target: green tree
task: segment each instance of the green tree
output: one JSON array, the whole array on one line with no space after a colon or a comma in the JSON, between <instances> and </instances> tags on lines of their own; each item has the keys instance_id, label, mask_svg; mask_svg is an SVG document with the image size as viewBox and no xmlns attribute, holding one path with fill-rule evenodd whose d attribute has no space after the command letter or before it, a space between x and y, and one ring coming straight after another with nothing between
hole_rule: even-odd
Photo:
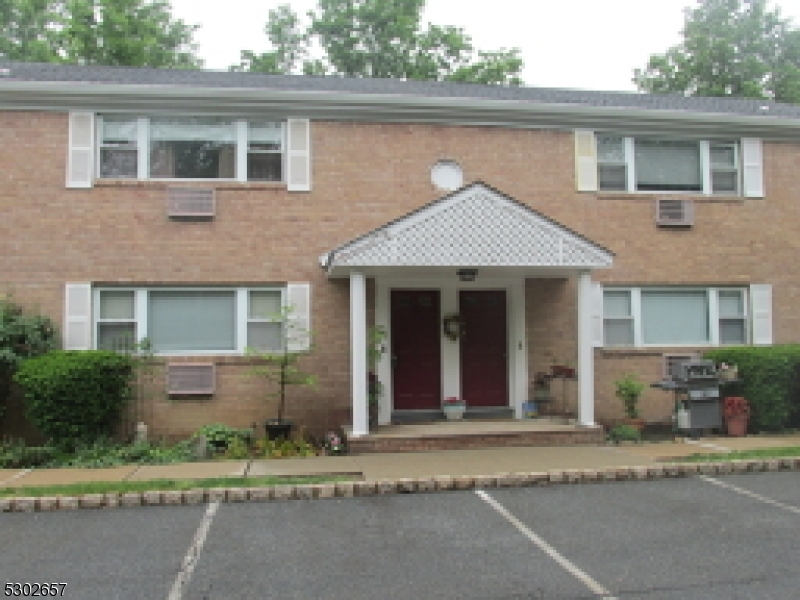
<instances>
[{"instance_id":1,"label":"green tree","mask_svg":"<svg viewBox=\"0 0 800 600\"><path fill-rule=\"evenodd\" d=\"M201 61L196 57L193 36L197 26L172 17L170 2L163 0L0 0L0 28L3 34L0 43L0 56L16 60L106 65L165 67L201 67Z\"/></svg>"},{"instance_id":2,"label":"green tree","mask_svg":"<svg viewBox=\"0 0 800 600\"><path fill-rule=\"evenodd\" d=\"M58 38L53 26L61 22L62 15L59 13L60 3L49 0L0 0L0 57L15 60L43 62L50 62L58 59Z\"/></svg>"},{"instance_id":3,"label":"green tree","mask_svg":"<svg viewBox=\"0 0 800 600\"><path fill-rule=\"evenodd\" d=\"M698 7L684 9L683 41L663 54L652 54L645 69L635 69L633 81L642 91L661 93L680 92L688 95L709 96L731 96L761 98L793 103L800 102L800 32L793 27L790 20L782 17L779 8L769 9L766 0L701 0Z\"/></svg>"},{"instance_id":4,"label":"green tree","mask_svg":"<svg viewBox=\"0 0 800 600\"><path fill-rule=\"evenodd\" d=\"M265 31L273 49L261 54L247 50L242 52L241 64L231 69L280 73L333 74L355 77L370 77L460 81L493 84L519 85L523 62L516 48L488 52L475 49L469 36L461 28L429 24L421 30L421 14L426 0L319 0L317 9L307 13L310 23L304 29L297 14L286 4L270 12ZM318 47L323 52L323 58L310 58L311 50Z\"/></svg>"}]
</instances>

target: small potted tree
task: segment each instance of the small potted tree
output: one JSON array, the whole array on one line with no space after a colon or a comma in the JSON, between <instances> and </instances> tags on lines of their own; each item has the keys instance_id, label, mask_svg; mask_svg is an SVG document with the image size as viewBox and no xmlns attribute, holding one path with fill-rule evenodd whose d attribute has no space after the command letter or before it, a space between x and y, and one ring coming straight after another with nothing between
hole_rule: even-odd
<instances>
[{"instance_id":1,"label":"small potted tree","mask_svg":"<svg viewBox=\"0 0 800 600\"><path fill-rule=\"evenodd\" d=\"M640 417L638 406L639 399L644 390L645 386L634 374L626 374L622 377L614 382L616 389L615 394L623 402L626 418L624 423L633 427L640 431L644 428L644 421Z\"/></svg>"},{"instance_id":2,"label":"small potted tree","mask_svg":"<svg viewBox=\"0 0 800 600\"><path fill-rule=\"evenodd\" d=\"M274 391L268 392L268 396L279 398L277 418L265 420L265 429L268 439L288 439L294 423L284 419L287 390L290 386L310 386L315 384L316 378L312 375L301 371L297 365L302 354L290 351L290 345L310 336L309 332L294 325L290 317L292 311L290 307L285 307L279 314L274 316L274 320L282 325L283 332L280 352L265 351L247 347L247 355L255 359L256 366L251 369L250 374L262 377L278 387Z\"/></svg>"},{"instance_id":3,"label":"small potted tree","mask_svg":"<svg viewBox=\"0 0 800 600\"><path fill-rule=\"evenodd\" d=\"M383 392L383 383L378 379L376 371L378 361L385 352L384 340L386 336L386 332L384 328L380 326L370 327L368 334L367 356L368 372L368 396L369 424L371 428L378 424L379 408L379 402Z\"/></svg>"}]
</instances>

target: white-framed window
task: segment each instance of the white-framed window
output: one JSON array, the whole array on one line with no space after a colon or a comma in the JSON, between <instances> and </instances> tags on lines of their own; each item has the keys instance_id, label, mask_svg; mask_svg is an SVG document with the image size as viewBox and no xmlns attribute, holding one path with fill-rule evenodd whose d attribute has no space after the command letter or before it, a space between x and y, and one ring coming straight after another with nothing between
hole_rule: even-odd
<instances>
[{"instance_id":1,"label":"white-framed window","mask_svg":"<svg viewBox=\"0 0 800 600\"><path fill-rule=\"evenodd\" d=\"M96 332L94 337L97 349L119 351L132 349L138 339L136 318L135 295L134 290L103 290L97 297L95 304L96 308Z\"/></svg>"},{"instance_id":2,"label":"white-framed window","mask_svg":"<svg viewBox=\"0 0 800 600\"><path fill-rule=\"evenodd\" d=\"M138 126L137 119L130 117L122 117L110 116L101 120L98 127L99 143L98 172L101 178L136 178L138 174Z\"/></svg>"},{"instance_id":3,"label":"white-framed window","mask_svg":"<svg viewBox=\"0 0 800 600\"><path fill-rule=\"evenodd\" d=\"M281 182L285 180L285 123L280 121L248 120L215 117L102 115L97 117L98 129L97 172L100 178L133 178L163 180L220 180Z\"/></svg>"},{"instance_id":4,"label":"white-framed window","mask_svg":"<svg viewBox=\"0 0 800 600\"><path fill-rule=\"evenodd\" d=\"M741 191L741 161L739 143L735 141L713 141L621 136L612 134L598 134L596 138L598 187L600 191L691 193L704 194L739 195Z\"/></svg>"},{"instance_id":5,"label":"white-framed window","mask_svg":"<svg viewBox=\"0 0 800 600\"><path fill-rule=\"evenodd\" d=\"M248 347L268 352L279 352L283 350L283 345L286 341L283 321L279 318L285 300L280 290L251 290L248 295L247 331Z\"/></svg>"},{"instance_id":6,"label":"white-framed window","mask_svg":"<svg viewBox=\"0 0 800 600\"><path fill-rule=\"evenodd\" d=\"M267 352L280 352L283 347L283 326L280 318L281 308L286 302L286 288L98 288L94 289L95 323L95 348L122 351L131 349L135 342L146 338L151 342L154 353L164 355L243 354L248 347Z\"/></svg>"},{"instance_id":7,"label":"white-framed window","mask_svg":"<svg viewBox=\"0 0 800 600\"><path fill-rule=\"evenodd\" d=\"M749 323L747 290L743 288L657 287L625 288L607 287L603 289L603 313L604 347L645 347L650 346L671 347L687 347L748 344Z\"/></svg>"}]
</instances>

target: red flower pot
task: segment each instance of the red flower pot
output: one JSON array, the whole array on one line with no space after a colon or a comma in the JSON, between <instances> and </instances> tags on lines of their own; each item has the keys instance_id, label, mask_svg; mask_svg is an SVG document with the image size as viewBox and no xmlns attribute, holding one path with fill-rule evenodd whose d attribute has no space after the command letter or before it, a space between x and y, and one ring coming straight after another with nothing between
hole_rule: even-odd
<instances>
[{"instance_id":1,"label":"red flower pot","mask_svg":"<svg viewBox=\"0 0 800 600\"><path fill-rule=\"evenodd\" d=\"M731 416L726 418L727 432L729 436L736 437L745 436L747 432L748 418L747 416Z\"/></svg>"}]
</instances>

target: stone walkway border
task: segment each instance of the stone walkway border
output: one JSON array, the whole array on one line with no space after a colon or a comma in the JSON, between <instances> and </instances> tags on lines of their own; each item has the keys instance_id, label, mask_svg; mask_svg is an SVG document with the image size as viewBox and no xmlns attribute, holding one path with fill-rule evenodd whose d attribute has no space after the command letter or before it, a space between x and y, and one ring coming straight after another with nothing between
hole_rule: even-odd
<instances>
[{"instance_id":1,"label":"stone walkway border","mask_svg":"<svg viewBox=\"0 0 800 600\"><path fill-rule=\"evenodd\" d=\"M253 502L356 497L395 494L425 493L443 491L482 489L625 481L640 481L701 475L721 475L800 470L800 457L764 460L754 459L690 463L665 463L661 465L596 469L568 469L533 472L499 473L493 475L475 476L386 479L370 481L359 481L313 484L281 485L266 487L245 487L198 489L183 491L151 491L132 493L91 494L79 496L18 497L0 498L0 512L42 512L65 510L150 506L196 505L217 501L226 502Z\"/></svg>"}]
</instances>

